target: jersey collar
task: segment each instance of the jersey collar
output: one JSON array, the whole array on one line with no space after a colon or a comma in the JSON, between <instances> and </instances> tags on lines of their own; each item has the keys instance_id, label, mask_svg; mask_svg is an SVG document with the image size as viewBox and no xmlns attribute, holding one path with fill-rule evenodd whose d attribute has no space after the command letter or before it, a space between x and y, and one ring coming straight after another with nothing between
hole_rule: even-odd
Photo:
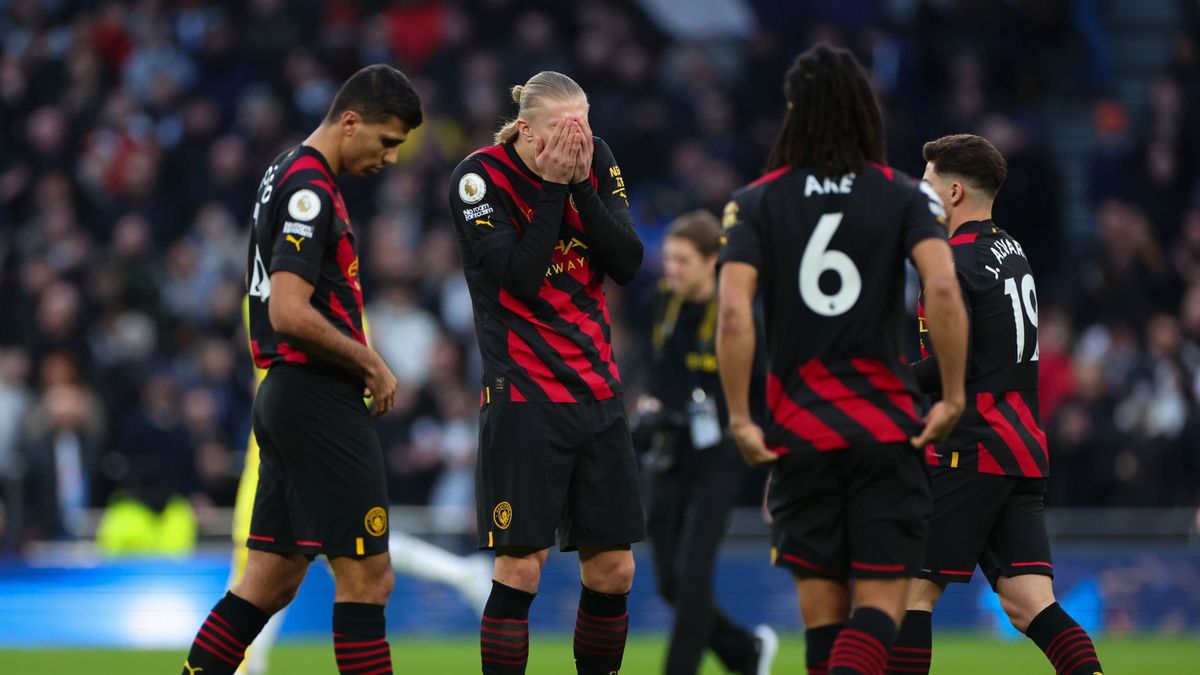
<instances>
[{"instance_id":1,"label":"jersey collar","mask_svg":"<svg viewBox=\"0 0 1200 675\"><path fill-rule=\"evenodd\" d=\"M321 164L326 174L330 179L335 190L337 189L336 181L331 167L324 155L319 151L311 146L302 144L298 146L298 154L311 156L317 159Z\"/></svg>"}]
</instances>

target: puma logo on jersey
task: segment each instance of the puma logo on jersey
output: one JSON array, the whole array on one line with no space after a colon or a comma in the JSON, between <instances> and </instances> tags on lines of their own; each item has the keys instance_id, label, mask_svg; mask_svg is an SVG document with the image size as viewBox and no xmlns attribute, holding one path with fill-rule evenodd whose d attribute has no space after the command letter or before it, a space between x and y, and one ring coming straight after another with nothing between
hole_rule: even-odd
<instances>
[{"instance_id":1,"label":"puma logo on jersey","mask_svg":"<svg viewBox=\"0 0 1200 675\"><path fill-rule=\"evenodd\" d=\"M293 236L295 235L286 235L285 240L294 245L298 253L301 249L301 246L304 240L304 238Z\"/></svg>"},{"instance_id":2,"label":"puma logo on jersey","mask_svg":"<svg viewBox=\"0 0 1200 675\"><path fill-rule=\"evenodd\" d=\"M486 219L480 218L475 219L475 224L484 226L495 229L491 221L493 217L489 216Z\"/></svg>"},{"instance_id":3,"label":"puma logo on jersey","mask_svg":"<svg viewBox=\"0 0 1200 675\"><path fill-rule=\"evenodd\" d=\"M188 661L185 661L184 668L189 675L195 675L205 669L202 667L192 667Z\"/></svg>"}]
</instances>

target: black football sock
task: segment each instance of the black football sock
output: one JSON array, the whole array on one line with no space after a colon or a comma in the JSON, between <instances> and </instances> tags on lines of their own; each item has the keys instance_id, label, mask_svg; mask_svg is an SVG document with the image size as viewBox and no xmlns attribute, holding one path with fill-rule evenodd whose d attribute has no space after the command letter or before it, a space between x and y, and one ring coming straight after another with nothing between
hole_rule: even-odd
<instances>
[{"instance_id":1,"label":"black football sock","mask_svg":"<svg viewBox=\"0 0 1200 675\"><path fill-rule=\"evenodd\" d=\"M1088 633L1064 611L1057 602L1050 605L1036 616L1027 628L1026 633L1046 655L1055 669L1057 675L1093 675L1103 671L1093 643Z\"/></svg>"},{"instance_id":2,"label":"black football sock","mask_svg":"<svg viewBox=\"0 0 1200 675\"><path fill-rule=\"evenodd\" d=\"M335 654L339 675L388 675L393 673L389 644L386 639L386 629L383 605L352 602L337 602L333 608L333 633Z\"/></svg>"},{"instance_id":3,"label":"black football sock","mask_svg":"<svg viewBox=\"0 0 1200 675\"><path fill-rule=\"evenodd\" d=\"M849 620L839 633L830 656L829 675L882 675L886 663L888 651L894 639L897 629L893 620L883 611L873 607L865 606L854 610Z\"/></svg>"},{"instance_id":4,"label":"black football sock","mask_svg":"<svg viewBox=\"0 0 1200 675\"><path fill-rule=\"evenodd\" d=\"M829 660L832 649L839 632L843 628L843 624L833 624L811 629L805 631L807 675L828 675L829 669Z\"/></svg>"},{"instance_id":5,"label":"black football sock","mask_svg":"<svg viewBox=\"0 0 1200 675\"><path fill-rule=\"evenodd\" d=\"M181 675L233 675L243 660L247 646L252 642L268 621L269 615L251 603L228 591L225 596L213 607L198 631L187 657Z\"/></svg>"},{"instance_id":6,"label":"black football sock","mask_svg":"<svg viewBox=\"0 0 1200 675\"><path fill-rule=\"evenodd\" d=\"M928 675L931 663L931 648L932 642L931 611L910 610L906 613L894 644L889 654L885 674L890 675Z\"/></svg>"},{"instance_id":7,"label":"black football sock","mask_svg":"<svg viewBox=\"0 0 1200 675\"><path fill-rule=\"evenodd\" d=\"M622 663L628 629L627 594L606 594L593 591L585 587L581 588L574 639L574 653L577 672L581 675L610 675L619 671Z\"/></svg>"},{"instance_id":8,"label":"black football sock","mask_svg":"<svg viewBox=\"0 0 1200 675\"><path fill-rule=\"evenodd\" d=\"M511 588L493 579L491 592L482 615L480 630L480 647L483 675L522 675L525 671L528 659L528 613L535 594Z\"/></svg>"}]
</instances>

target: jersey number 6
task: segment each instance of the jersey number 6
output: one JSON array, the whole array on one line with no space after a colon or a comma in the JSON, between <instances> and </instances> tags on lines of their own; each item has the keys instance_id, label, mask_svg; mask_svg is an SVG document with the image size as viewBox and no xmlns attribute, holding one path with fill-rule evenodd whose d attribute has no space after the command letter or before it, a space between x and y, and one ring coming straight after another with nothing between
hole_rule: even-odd
<instances>
[{"instance_id":1,"label":"jersey number 6","mask_svg":"<svg viewBox=\"0 0 1200 675\"><path fill-rule=\"evenodd\" d=\"M843 213L826 213L821 216L803 253L799 270L799 290L802 299L811 310L820 315L830 317L841 315L852 308L861 293L861 276L853 261L846 253L828 248L830 242L841 223ZM839 290L831 295L821 291L819 280L825 271L832 271L839 276Z\"/></svg>"}]
</instances>

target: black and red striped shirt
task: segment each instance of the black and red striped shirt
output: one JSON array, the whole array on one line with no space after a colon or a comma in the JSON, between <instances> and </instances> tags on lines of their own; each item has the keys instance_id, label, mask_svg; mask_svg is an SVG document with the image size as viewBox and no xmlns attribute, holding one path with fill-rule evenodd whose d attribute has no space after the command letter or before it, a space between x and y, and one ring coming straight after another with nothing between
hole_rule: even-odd
<instances>
[{"instance_id":1,"label":"black and red striped shirt","mask_svg":"<svg viewBox=\"0 0 1200 675\"><path fill-rule=\"evenodd\" d=\"M597 138L590 178L572 186L544 181L526 166L510 143L480 148L461 162L452 175L449 200L474 311L482 362L485 399L565 403L608 399L621 393L621 378L613 354L609 311L604 288L605 276L626 284L636 273L642 258L642 245L635 232L626 197L624 180L608 146Z\"/></svg>"},{"instance_id":2,"label":"black and red striped shirt","mask_svg":"<svg viewBox=\"0 0 1200 675\"><path fill-rule=\"evenodd\" d=\"M969 319L970 334L966 381L967 403L964 414L947 440L927 455L929 464L974 470L990 474L1029 477L1046 477L1049 471L1046 437L1040 424L1038 394L1038 306L1033 273L1020 243L989 221L975 221L962 224L950 239L957 273ZM921 389L934 394L940 391L940 378L926 329L923 302L917 306L923 360L914 367Z\"/></svg>"},{"instance_id":3,"label":"black and red striped shirt","mask_svg":"<svg viewBox=\"0 0 1200 675\"><path fill-rule=\"evenodd\" d=\"M766 445L777 453L838 450L853 446L905 442L921 427L916 408L917 390L904 355L904 261L918 243L929 238L946 238L943 208L931 189L883 165L869 165L843 176L827 178L806 169L789 167L773 171L734 194L724 213L726 240L720 263L741 262L755 267L764 308L769 366L767 389L768 421L764 428Z\"/></svg>"},{"instance_id":4,"label":"black and red striped shirt","mask_svg":"<svg viewBox=\"0 0 1200 675\"><path fill-rule=\"evenodd\" d=\"M283 270L299 275L315 287L310 304L342 333L364 344L363 307L356 239L344 202L327 161L318 151L300 144L277 157L265 173L258 189L251 218L252 233L248 253L249 312L251 348L256 366L265 369L280 363L304 364L331 369L339 368L287 341L275 331L270 321L267 303L271 293L270 274Z\"/></svg>"}]
</instances>

